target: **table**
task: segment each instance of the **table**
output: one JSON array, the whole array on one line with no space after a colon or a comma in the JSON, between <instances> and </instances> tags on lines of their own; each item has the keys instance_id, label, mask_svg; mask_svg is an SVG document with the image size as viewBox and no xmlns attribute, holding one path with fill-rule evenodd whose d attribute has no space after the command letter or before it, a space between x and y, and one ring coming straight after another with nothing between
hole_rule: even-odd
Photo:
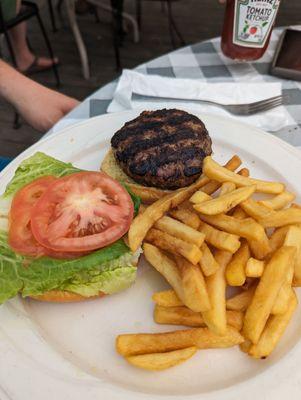
<instances>
[{"instance_id":1,"label":"table","mask_svg":"<svg viewBox=\"0 0 301 400\"><path fill-rule=\"evenodd\" d=\"M210 82L223 81L246 81L250 82L261 81L282 81L283 94L288 94L290 97L285 106L291 117L290 124L284 128L278 131L273 133L277 136L295 146L301 146L301 82L279 79L268 74L270 63L272 59L277 42L283 29L276 29L273 33L270 44L263 58L253 63L237 63L225 57L222 53L220 47L220 38L215 38L211 40L198 43L182 48L138 66L135 70L147 74L156 74L169 77L198 79ZM68 115L59 123L60 127L64 126L106 113L107 108L112 99L117 84L117 80L106 85L98 90L89 97Z\"/></svg>"}]
</instances>

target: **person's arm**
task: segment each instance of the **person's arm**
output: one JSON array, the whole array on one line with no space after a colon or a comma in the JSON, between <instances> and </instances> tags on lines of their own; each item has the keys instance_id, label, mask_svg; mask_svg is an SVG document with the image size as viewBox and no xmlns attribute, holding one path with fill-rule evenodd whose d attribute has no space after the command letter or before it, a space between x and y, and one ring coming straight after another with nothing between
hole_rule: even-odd
<instances>
[{"instance_id":1,"label":"person's arm","mask_svg":"<svg viewBox=\"0 0 301 400\"><path fill-rule=\"evenodd\" d=\"M13 105L22 116L31 126L40 131L47 131L61 118L75 107L79 102L75 99L69 97L45 87L37 83L26 77L4 62L0 60L0 96Z\"/></svg>"}]
</instances>

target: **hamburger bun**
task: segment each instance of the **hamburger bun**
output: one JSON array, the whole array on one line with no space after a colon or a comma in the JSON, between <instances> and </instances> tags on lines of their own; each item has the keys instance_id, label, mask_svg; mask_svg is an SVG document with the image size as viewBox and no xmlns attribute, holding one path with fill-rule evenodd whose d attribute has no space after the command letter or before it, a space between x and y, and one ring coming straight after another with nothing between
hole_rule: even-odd
<instances>
[{"instance_id":1,"label":"hamburger bun","mask_svg":"<svg viewBox=\"0 0 301 400\"><path fill-rule=\"evenodd\" d=\"M114 179L115 179L126 184L135 184L135 181L124 173L120 167L117 162L114 155L112 148L110 148L106 154L105 157L102 162L101 166L101 170ZM137 186L143 186L137 184Z\"/></svg>"},{"instance_id":2,"label":"hamburger bun","mask_svg":"<svg viewBox=\"0 0 301 400\"><path fill-rule=\"evenodd\" d=\"M105 296L105 294L101 292L100 291L98 295L89 297L85 297L75 293L67 291L57 290L53 290L49 291L44 293L45 294L34 296L28 296L33 299L44 302L64 303L73 302L77 302L86 300L93 299Z\"/></svg>"}]
</instances>

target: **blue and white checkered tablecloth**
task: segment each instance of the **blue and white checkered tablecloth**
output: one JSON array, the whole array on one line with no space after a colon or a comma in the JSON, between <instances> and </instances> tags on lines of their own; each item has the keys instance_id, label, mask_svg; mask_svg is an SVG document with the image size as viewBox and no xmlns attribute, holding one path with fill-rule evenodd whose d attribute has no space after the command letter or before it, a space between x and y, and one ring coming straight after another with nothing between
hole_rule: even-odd
<instances>
[{"instance_id":1,"label":"blue and white checkered tablecloth","mask_svg":"<svg viewBox=\"0 0 301 400\"><path fill-rule=\"evenodd\" d=\"M274 133L276 135L286 141L295 146L301 146L301 82L280 79L269 74L270 65L278 40L283 29L276 29L273 33L268 49L261 59L252 63L239 63L227 58L222 54L220 44L220 38L217 38L182 48L138 66L135 70L147 74L155 74L163 76L178 78L187 78L200 80L208 82L258 82L262 81L266 82L277 81L282 83L283 94L289 94L289 99L285 105L290 117L290 122L286 127ZM55 129L59 128L99 115L105 114L108 106L111 101L118 82L114 81L99 89L84 101L75 109L63 119ZM54 133L49 131L48 135ZM301 29L301 25L297 28Z\"/></svg>"}]
</instances>

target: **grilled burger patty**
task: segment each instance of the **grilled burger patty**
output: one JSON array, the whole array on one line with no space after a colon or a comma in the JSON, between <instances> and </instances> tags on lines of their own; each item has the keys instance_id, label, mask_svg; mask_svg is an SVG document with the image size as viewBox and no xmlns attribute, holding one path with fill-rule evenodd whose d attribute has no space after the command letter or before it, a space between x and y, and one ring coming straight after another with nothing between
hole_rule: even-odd
<instances>
[{"instance_id":1,"label":"grilled burger patty","mask_svg":"<svg viewBox=\"0 0 301 400\"><path fill-rule=\"evenodd\" d=\"M199 118L184 111L175 109L165 109L156 111L144 111L135 119L128 122L112 136L111 144L116 159L123 171L137 182L147 186L152 186L164 189L175 189L186 186L194 182L201 175L203 159L212 153L211 146L212 142L203 122Z\"/></svg>"}]
</instances>

